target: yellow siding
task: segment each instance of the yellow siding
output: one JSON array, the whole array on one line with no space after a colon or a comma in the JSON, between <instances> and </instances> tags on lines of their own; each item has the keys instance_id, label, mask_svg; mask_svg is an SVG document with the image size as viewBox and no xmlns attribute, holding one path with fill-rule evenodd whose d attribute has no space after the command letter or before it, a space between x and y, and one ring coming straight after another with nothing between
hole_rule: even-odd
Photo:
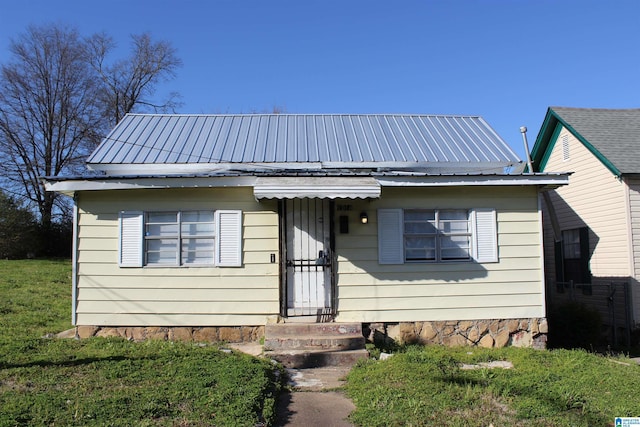
<instances>
[{"instance_id":1,"label":"yellow siding","mask_svg":"<svg viewBox=\"0 0 640 427\"><path fill-rule=\"evenodd\" d=\"M77 324L138 326L136 325L177 326L237 325L265 324L268 316L276 315L279 310L279 274L278 263L271 263L270 254L279 254L277 206L275 202L255 202L251 188L216 188L207 189L143 190L84 192L79 194L77 290ZM192 267L179 268L175 267L122 268L118 267L118 212L124 210L179 210L212 209L241 209L243 213L243 266L238 268Z\"/></svg>"},{"instance_id":2,"label":"yellow siding","mask_svg":"<svg viewBox=\"0 0 640 427\"><path fill-rule=\"evenodd\" d=\"M81 192L78 199L79 210L77 324L125 326L147 325L164 326L249 325L262 324L279 312L279 241L277 203L273 201L256 202L250 188L216 188L206 189L145 190ZM458 188L384 188L380 200L336 200L335 224L341 215L349 216L349 234L341 234L335 229L335 252L337 259L337 321L379 322L544 317L544 302L540 215L538 211L537 189L532 187ZM172 267L120 268L118 264L118 212L122 210L173 210L178 209L243 209L243 266L238 268L193 267L187 268ZM377 208L493 208L497 210L499 262L483 264L468 262L430 264L378 265ZM368 212L369 224L360 224L360 212ZM271 254L276 254L276 263L271 263Z\"/></svg>"},{"instance_id":3,"label":"yellow siding","mask_svg":"<svg viewBox=\"0 0 640 427\"><path fill-rule=\"evenodd\" d=\"M560 133L546 165L545 172L573 172L569 179L569 184L550 193L561 230L565 230L587 226L591 229L590 242L592 254L590 261L591 271L594 277L613 276L628 276L632 273L629 250L629 231L627 217L627 202L625 194L625 183L619 180L589 151L567 130L563 129ZM569 146L569 160L564 160L562 138L568 136ZM553 241L550 229L546 241L548 254L553 254ZM548 265L553 263L553 257L547 257ZM549 269L550 275L554 269ZM547 227L551 226L547 221Z\"/></svg>"},{"instance_id":4,"label":"yellow siding","mask_svg":"<svg viewBox=\"0 0 640 427\"><path fill-rule=\"evenodd\" d=\"M350 226L349 234L336 234L338 311L337 321L379 322L544 317L544 302L540 215L538 211L537 189L532 187L458 188L385 188L380 199L368 202L359 201L337 202L338 209L335 216L348 215ZM496 208L498 227L499 262L480 265L472 262L420 263L397 265L379 265L377 259L377 209L397 207L435 209L458 208ZM369 224L363 225L357 220L363 211L369 215Z\"/></svg>"}]
</instances>

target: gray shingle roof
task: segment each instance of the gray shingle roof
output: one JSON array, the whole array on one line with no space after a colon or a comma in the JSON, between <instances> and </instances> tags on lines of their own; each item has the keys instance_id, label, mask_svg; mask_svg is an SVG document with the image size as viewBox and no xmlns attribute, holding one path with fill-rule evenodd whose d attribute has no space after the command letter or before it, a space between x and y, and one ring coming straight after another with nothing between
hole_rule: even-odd
<instances>
[{"instance_id":1,"label":"gray shingle roof","mask_svg":"<svg viewBox=\"0 0 640 427\"><path fill-rule=\"evenodd\" d=\"M505 167L521 161L512 150L480 116L411 115L313 115L309 114L207 115L151 115L129 114L115 127L88 159L89 166L99 170L101 166L117 165L236 164L293 164L320 163L325 167L355 167L359 164L377 163L414 164L460 164L475 166Z\"/></svg>"},{"instance_id":2,"label":"gray shingle roof","mask_svg":"<svg viewBox=\"0 0 640 427\"><path fill-rule=\"evenodd\" d=\"M594 154L600 157L605 163L609 162L620 174L640 173L640 109L594 109L582 108L550 107L548 115L555 115L564 126L569 128L586 145L596 150Z\"/></svg>"}]
</instances>

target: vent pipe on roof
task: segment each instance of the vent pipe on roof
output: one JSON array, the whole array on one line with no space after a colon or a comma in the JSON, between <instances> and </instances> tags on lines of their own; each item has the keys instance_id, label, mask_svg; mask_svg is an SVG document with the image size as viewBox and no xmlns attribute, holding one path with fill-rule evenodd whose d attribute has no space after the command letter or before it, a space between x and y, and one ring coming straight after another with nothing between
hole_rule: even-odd
<instances>
[{"instance_id":1,"label":"vent pipe on roof","mask_svg":"<svg viewBox=\"0 0 640 427\"><path fill-rule=\"evenodd\" d=\"M531 157L530 156L527 138L526 134L527 130L527 126L523 126L519 128L521 133L522 133L523 139L524 149L526 156L528 169L528 173L534 173L532 165Z\"/></svg>"}]
</instances>

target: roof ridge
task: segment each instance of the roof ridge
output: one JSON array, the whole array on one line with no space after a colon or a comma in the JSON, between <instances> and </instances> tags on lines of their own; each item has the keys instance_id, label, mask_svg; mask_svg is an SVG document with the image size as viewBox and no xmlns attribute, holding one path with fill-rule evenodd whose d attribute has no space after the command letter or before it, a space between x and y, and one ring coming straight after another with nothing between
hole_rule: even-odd
<instances>
[{"instance_id":1,"label":"roof ridge","mask_svg":"<svg viewBox=\"0 0 640 427\"><path fill-rule=\"evenodd\" d=\"M311 116L315 117L356 116L363 117L367 116L408 117L442 117L465 118L483 118L478 114L440 114L418 113L127 113L126 116L172 117L236 117L245 116L249 117L268 116Z\"/></svg>"},{"instance_id":2,"label":"roof ridge","mask_svg":"<svg viewBox=\"0 0 640 427\"><path fill-rule=\"evenodd\" d=\"M640 107L636 108L597 108L571 107L555 106L551 106L550 109L555 110L560 109L564 110L583 111L589 111L604 112L608 111L615 112L620 112L629 111L631 112L636 111L640 111Z\"/></svg>"}]
</instances>

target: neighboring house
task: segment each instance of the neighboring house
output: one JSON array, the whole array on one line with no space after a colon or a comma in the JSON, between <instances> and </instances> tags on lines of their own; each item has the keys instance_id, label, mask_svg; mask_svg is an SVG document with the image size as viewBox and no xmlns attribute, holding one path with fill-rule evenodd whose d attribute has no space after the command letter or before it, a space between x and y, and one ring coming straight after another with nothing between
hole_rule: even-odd
<instances>
[{"instance_id":1,"label":"neighboring house","mask_svg":"<svg viewBox=\"0 0 640 427\"><path fill-rule=\"evenodd\" d=\"M640 109L595 109L551 107L548 111L532 151L533 164L535 172L552 172L567 171L572 173L568 185L545 194L545 241L547 284L547 296L551 305L557 305L568 300L579 301L599 310L615 344L629 343L629 333L640 323L640 290L638 282L640 269Z\"/></svg>"},{"instance_id":2,"label":"neighboring house","mask_svg":"<svg viewBox=\"0 0 640 427\"><path fill-rule=\"evenodd\" d=\"M219 327L228 339L255 339L267 322L309 321L359 322L409 341L500 346L509 344L543 346L546 338L545 295L539 191L568 183L568 174L510 174L510 170L522 162L481 117L403 115L130 115L118 124L88 159L87 167L94 172L81 177L45 178L47 189L74 197L73 324L78 325L126 328L135 339L135 328L147 328L146 334L169 330L169 338Z\"/></svg>"}]
</instances>

